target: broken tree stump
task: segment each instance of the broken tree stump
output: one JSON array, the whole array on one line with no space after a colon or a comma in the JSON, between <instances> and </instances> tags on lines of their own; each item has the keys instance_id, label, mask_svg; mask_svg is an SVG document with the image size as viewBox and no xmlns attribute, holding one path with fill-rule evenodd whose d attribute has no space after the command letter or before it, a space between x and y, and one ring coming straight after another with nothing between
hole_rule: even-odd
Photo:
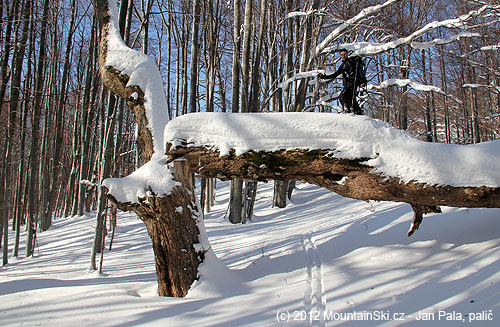
<instances>
[{"instance_id":1,"label":"broken tree stump","mask_svg":"<svg viewBox=\"0 0 500 327\"><path fill-rule=\"evenodd\" d=\"M200 231L198 225L200 216L191 178L190 169L187 160L179 159L173 162L174 180L179 182L168 195L160 196L152 192L146 197L140 199L140 203L128 203L118 202L111 194L107 195L113 205L121 210L135 212L145 224L153 246L158 284L158 292L160 296L184 297L187 293L194 281L198 279L198 266L203 262L205 250L195 245L200 245Z\"/></svg>"}]
</instances>

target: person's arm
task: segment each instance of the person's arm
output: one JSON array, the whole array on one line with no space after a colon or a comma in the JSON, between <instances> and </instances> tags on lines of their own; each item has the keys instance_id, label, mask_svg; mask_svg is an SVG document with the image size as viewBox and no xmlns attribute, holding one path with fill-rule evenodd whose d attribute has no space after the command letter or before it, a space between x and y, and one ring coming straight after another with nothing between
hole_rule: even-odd
<instances>
[{"instance_id":1,"label":"person's arm","mask_svg":"<svg viewBox=\"0 0 500 327\"><path fill-rule=\"evenodd\" d=\"M342 64L333 74L329 75L324 74L322 73L318 74L318 77L322 79L332 80L338 77L342 72Z\"/></svg>"}]
</instances>

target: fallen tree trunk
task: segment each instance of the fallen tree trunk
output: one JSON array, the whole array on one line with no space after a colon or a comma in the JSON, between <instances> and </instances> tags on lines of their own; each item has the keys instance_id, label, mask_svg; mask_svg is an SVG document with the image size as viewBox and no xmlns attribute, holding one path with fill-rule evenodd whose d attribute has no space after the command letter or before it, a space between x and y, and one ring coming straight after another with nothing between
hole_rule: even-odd
<instances>
[{"instance_id":1,"label":"fallen tree trunk","mask_svg":"<svg viewBox=\"0 0 500 327\"><path fill-rule=\"evenodd\" d=\"M202 147L174 146L168 142L166 154L172 159L182 157L189 159L191 171L197 173L201 177L216 177L223 180L238 178L263 181L274 180L298 180L320 186L346 197L367 201L369 200L403 202L410 204L414 211L414 220L409 232L409 236L419 227L423 214L434 212L440 212L438 206L500 208L500 188L483 186L479 187L458 187L438 185L432 185L414 182L404 183L399 178L383 176L372 172L373 168L363 162L372 158L346 159L333 158L328 156L329 150L283 150L271 152L262 151L258 152L249 151L237 157L233 152L227 156L220 156L218 151Z\"/></svg>"}]
</instances>

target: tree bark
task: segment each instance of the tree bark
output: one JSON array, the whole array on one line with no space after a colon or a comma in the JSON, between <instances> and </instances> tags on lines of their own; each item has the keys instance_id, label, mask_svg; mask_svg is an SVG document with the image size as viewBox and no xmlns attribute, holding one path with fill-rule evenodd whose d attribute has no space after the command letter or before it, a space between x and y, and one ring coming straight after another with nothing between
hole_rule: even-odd
<instances>
[{"instance_id":1,"label":"tree bark","mask_svg":"<svg viewBox=\"0 0 500 327\"><path fill-rule=\"evenodd\" d=\"M240 13L241 0L234 0L233 7L234 5L234 26L233 39L232 84L232 112L236 113L240 111L240 72L241 68L240 63L241 42L240 37L241 20ZM240 178L239 179L231 180L230 191L229 218L230 222L235 223L240 223L242 218L242 190L243 182Z\"/></svg>"},{"instance_id":2,"label":"tree bark","mask_svg":"<svg viewBox=\"0 0 500 327\"><path fill-rule=\"evenodd\" d=\"M144 222L153 245L158 283L158 292L160 296L184 297L193 283L198 277L198 267L204 258L204 250L195 249L195 245L200 243L199 236L200 232L197 223L200 218L188 162L184 160L178 160L174 162L174 179L182 184L173 188L169 196L159 197L154 194L146 199L141 199L141 204L119 203L112 196L108 195L111 202L121 210L135 212Z\"/></svg>"},{"instance_id":3,"label":"tree bark","mask_svg":"<svg viewBox=\"0 0 500 327\"><path fill-rule=\"evenodd\" d=\"M274 191L275 196L274 197L274 205L275 205L280 208L285 208L286 206L287 200L286 202L287 197L288 187L288 181L286 180L275 180Z\"/></svg>"},{"instance_id":4,"label":"tree bark","mask_svg":"<svg viewBox=\"0 0 500 327\"><path fill-rule=\"evenodd\" d=\"M38 150L40 121L43 92L43 85L44 81L43 74L45 70L46 54L46 36L47 22L50 0L45 0L43 8L42 25L40 40L38 63L35 90L35 101L33 109L32 124L32 135L30 153L29 184L28 193L28 213L27 221L26 256L27 258L33 254L34 247L35 221L36 217L35 198L35 185L38 175L39 165Z\"/></svg>"},{"instance_id":5,"label":"tree bark","mask_svg":"<svg viewBox=\"0 0 500 327\"><path fill-rule=\"evenodd\" d=\"M387 177L372 173L372 167L363 163L370 158L348 159L329 158L326 150L298 150L266 152L256 152L250 151L240 156L231 155L220 157L218 151L208 149L201 147L177 147L172 150L167 143L167 154L171 159L181 157L188 159L191 164L191 171L202 177L216 177L223 180L233 178L264 181L279 179L284 180L298 180L320 186L346 197L362 200L405 202L420 210L416 216L421 215L440 205L458 207L481 207L496 208L500 207L500 188L490 187L460 187L431 185L413 182L405 183L396 177Z\"/></svg>"},{"instance_id":6,"label":"tree bark","mask_svg":"<svg viewBox=\"0 0 500 327\"><path fill-rule=\"evenodd\" d=\"M62 131L64 123L63 118L63 113L65 108L66 90L70 66L70 58L76 13L76 0L73 0L71 5L72 11L66 46L66 51L61 86L60 96L58 102L55 122L56 128L55 143L53 160L50 187L48 197L47 209L44 214L45 218L43 219L44 223L42 227L45 230L52 225L52 215L55 208L56 200L56 191L60 185L59 180L60 176L63 144L63 135Z\"/></svg>"},{"instance_id":7,"label":"tree bark","mask_svg":"<svg viewBox=\"0 0 500 327\"><path fill-rule=\"evenodd\" d=\"M191 56L191 65L190 69L191 73L190 82L190 95L189 112L193 113L197 111L197 100L198 78L199 47L199 35L200 13L200 8L201 8L199 0L193 0L193 18L192 33Z\"/></svg>"},{"instance_id":8,"label":"tree bark","mask_svg":"<svg viewBox=\"0 0 500 327\"><path fill-rule=\"evenodd\" d=\"M193 282L198 278L198 267L203 260L205 251L202 247L195 247L200 241L198 224L201 224L198 207L188 162L183 160L178 160L173 163L173 169L165 165L165 169L172 169L174 180L181 183L172 189L169 195L160 197L152 192L147 198L139 199L140 203L119 203L113 196L108 194L110 201L117 207L122 210L135 212L144 222L152 241L155 257L159 295L181 297L186 295ZM147 121L145 116L144 93L138 86L127 86L128 81L111 68L105 65L108 45L107 36L110 22L108 0L95 0L94 3L101 26L100 54L99 59L101 76L105 85L118 95L127 99L129 106L133 108L139 127L139 136L142 140L145 149L150 149L150 154L153 154L153 142L151 132L147 127ZM129 97L133 92L137 92L138 98Z\"/></svg>"}]
</instances>

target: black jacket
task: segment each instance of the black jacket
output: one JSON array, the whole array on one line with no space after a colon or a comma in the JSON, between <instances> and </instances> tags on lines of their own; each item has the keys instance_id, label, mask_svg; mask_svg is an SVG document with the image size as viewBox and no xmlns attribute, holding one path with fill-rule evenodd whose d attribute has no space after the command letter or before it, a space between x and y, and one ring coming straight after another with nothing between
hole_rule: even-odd
<instances>
[{"instance_id":1,"label":"black jacket","mask_svg":"<svg viewBox=\"0 0 500 327\"><path fill-rule=\"evenodd\" d=\"M340 66L336 71L336 72L331 75L319 74L319 78L331 80L337 78L341 74L342 74L344 86L346 88L354 88L357 65L355 61L351 58L347 58Z\"/></svg>"}]
</instances>

